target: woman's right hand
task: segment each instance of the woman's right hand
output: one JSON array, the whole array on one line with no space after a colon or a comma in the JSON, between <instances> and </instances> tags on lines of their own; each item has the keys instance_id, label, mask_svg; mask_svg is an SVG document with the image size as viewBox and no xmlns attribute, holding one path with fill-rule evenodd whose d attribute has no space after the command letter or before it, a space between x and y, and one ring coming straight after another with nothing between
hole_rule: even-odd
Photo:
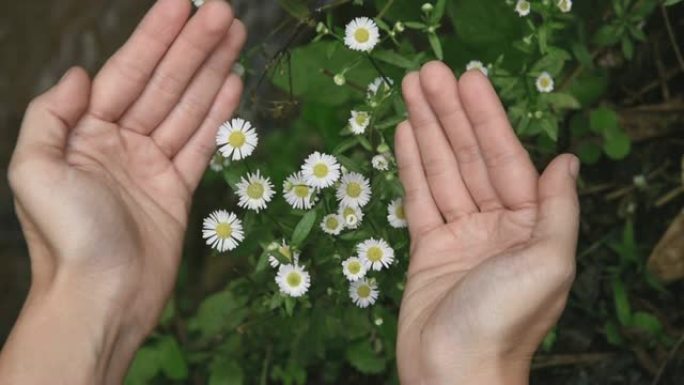
<instances>
[{"instance_id":1,"label":"woman's right hand","mask_svg":"<svg viewBox=\"0 0 684 385\"><path fill-rule=\"evenodd\" d=\"M401 308L397 355L402 384L527 384L532 354L563 311L574 274L579 211L575 183L579 170L578 158L570 155L558 156L540 177L509 124L505 111L488 79L478 71L470 71L457 80L449 68L442 63L432 62L404 79L403 90L410 118L398 127L396 135L396 155L406 193L405 207L411 238L411 257L406 288Z\"/></svg>"}]
</instances>

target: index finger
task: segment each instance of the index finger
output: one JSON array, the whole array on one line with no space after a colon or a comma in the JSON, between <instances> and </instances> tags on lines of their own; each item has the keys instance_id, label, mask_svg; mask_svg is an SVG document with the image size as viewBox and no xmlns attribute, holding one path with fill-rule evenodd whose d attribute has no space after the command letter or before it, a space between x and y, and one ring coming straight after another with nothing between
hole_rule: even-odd
<instances>
[{"instance_id":1,"label":"index finger","mask_svg":"<svg viewBox=\"0 0 684 385\"><path fill-rule=\"evenodd\" d=\"M159 62L179 34L190 14L191 6L188 0L159 0L147 13L127 42L108 60L94 79L91 97L91 113L102 120L109 121L114 121L118 119L141 93Z\"/></svg>"}]
</instances>

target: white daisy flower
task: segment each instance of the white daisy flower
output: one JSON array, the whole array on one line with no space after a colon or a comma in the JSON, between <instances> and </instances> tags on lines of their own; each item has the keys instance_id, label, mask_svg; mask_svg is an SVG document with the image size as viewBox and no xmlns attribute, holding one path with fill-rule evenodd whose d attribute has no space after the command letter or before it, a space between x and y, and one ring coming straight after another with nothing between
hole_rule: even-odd
<instances>
[{"instance_id":1,"label":"white daisy flower","mask_svg":"<svg viewBox=\"0 0 684 385\"><path fill-rule=\"evenodd\" d=\"M241 207L256 211L257 212L267 207L267 203L270 202L274 194L273 187L269 178L262 177L258 169L255 174L247 174L247 177L242 177L240 181L237 185L237 193L239 197L238 205Z\"/></svg>"},{"instance_id":2,"label":"white daisy flower","mask_svg":"<svg viewBox=\"0 0 684 385\"><path fill-rule=\"evenodd\" d=\"M310 275L305 269L295 264L282 264L280 267L276 276L275 280L279 287L281 292L292 297L299 297L306 294L310 286Z\"/></svg>"},{"instance_id":3,"label":"white daisy flower","mask_svg":"<svg viewBox=\"0 0 684 385\"><path fill-rule=\"evenodd\" d=\"M219 150L224 157L234 160L238 160L243 159L252 154L258 143L258 137L256 131L249 122L239 118L233 118L230 122L226 122L221 125L216 136L216 140Z\"/></svg>"},{"instance_id":4,"label":"white daisy flower","mask_svg":"<svg viewBox=\"0 0 684 385\"><path fill-rule=\"evenodd\" d=\"M389 168L389 161L386 156L382 154L378 154L373 157L371 161L373 168L379 171L387 171Z\"/></svg>"},{"instance_id":5,"label":"white daisy flower","mask_svg":"<svg viewBox=\"0 0 684 385\"><path fill-rule=\"evenodd\" d=\"M378 27L374 21L366 17L360 17L354 19L348 23L345 29L345 34L344 43L349 48L356 51L368 52L372 50L379 41L380 36Z\"/></svg>"},{"instance_id":6,"label":"white daisy flower","mask_svg":"<svg viewBox=\"0 0 684 385\"><path fill-rule=\"evenodd\" d=\"M537 90L541 93L551 93L554 89L554 81L550 74L545 71L540 74L537 78L535 82Z\"/></svg>"},{"instance_id":7,"label":"white daisy flower","mask_svg":"<svg viewBox=\"0 0 684 385\"><path fill-rule=\"evenodd\" d=\"M382 85L382 91L385 95L390 92L394 82L393 80L389 78L378 77L372 81L368 86L367 91L367 99L371 99L378 95Z\"/></svg>"},{"instance_id":8,"label":"white daisy flower","mask_svg":"<svg viewBox=\"0 0 684 385\"><path fill-rule=\"evenodd\" d=\"M529 15L531 8L531 6L529 2L525 0L518 0L515 7L515 11L519 16L523 17Z\"/></svg>"},{"instance_id":9,"label":"white daisy flower","mask_svg":"<svg viewBox=\"0 0 684 385\"><path fill-rule=\"evenodd\" d=\"M343 206L358 207L363 207L370 201L371 195L371 189L369 180L359 173L351 172L342 176L341 182L337 188L336 196Z\"/></svg>"},{"instance_id":10,"label":"white daisy flower","mask_svg":"<svg viewBox=\"0 0 684 385\"><path fill-rule=\"evenodd\" d=\"M342 262L342 268L344 276L351 282L356 281L366 276L367 270L364 264L356 257L351 257Z\"/></svg>"},{"instance_id":11,"label":"white daisy flower","mask_svg":"<svg viewBox=\"0 0 684 385\"><path fill-rule=\"evenodd\" d=\"M344 220L345 227L348 229L354 229L358 228L361 223L363 219L364 215L360 208L356 207L344 206L340 206L338 213Z\"/></svg>"},{"instance_id":12,"label":"white daisy flower","mask_svg":"<svg viewBox=\"0 0 684 385\"><path fill-rule=\"evenodd\" d=\"M312 198L314 193L314 189L306 183L306 181L301 172L297 172L289 176L288 176L283 184L283 194L286 201L295 209L301 209L308 210L312 208L314 203Z\"/></svg>"},{"instance_id":13,"label":"white daisy flower","mask_svg":"<svg viewBox=\"0 0 684 385\"><path fill-rule=\"evenodd\" d=\"M202 6L205 2L205 0L192 0L192 1L196 8L197 6L198 8Z\"/></svg>"},{"instance_id":14,"label":"white daisy flower","mask_svg":"<svg viewBox=\"0 0 684 385\"><path fill-rule=\"evenodd\" d=\"M573 3L572 0L559 0L557 3L558 8L564 13L567 13L571 11Z\"/></svg>"},{"instance_id":15,"label":"white daisy flower","mask_svg":"<svg viewBox=\"0 0 684 385\"><path fill-rule=\"evenodd\" d=\"M370 115L365 111L356 111L351 111L351 116L348 122L351 130L353 134L360 135L364 133L370 122Z\"/></svg>"},{"instance_id":16,"label":"white daisy flower","mask_svg":"<svg viewBox=\"0 0 684 385\"><path fill-rule=\"evenodd\" d=\"M322 230L326 233L332 235L339 235L344 227L344 218L337 214L329 214L324 217L320 225Z\"/></svg>"},{"instance_id":17,"label":"white daisy flower","mask_svg":"<svg viewBox=\"0 0 684 385\"><path fill-rule=\"evenodd\" d=\"M337 160L334 156L317 152L315 152L306 159L304 164L301 169L303 178L309 186L319 188L324 188L332 186L340 177L340 166Z\"/></svg>"},{"instance_id":18,"label":"white daisy flower","mask_svg":"<svg viewBox=\"0 0 684 385\"><path fill-rule=\"evenodd\" d=\"M387 219L391 226L395 228L403 228L407 227L407 222L404 207L404 203L402 197L394 200L389 204L387 209L388 211Z\"/></svg>"},{"instance_id":19,"label":"white daisy flower","mask_svg":"<svg viewBox=\"0 0 684 385\"><path fill-rule=\"evenodd\" d=\"M389 266L394 260L394 251L384 239L377 239L371 238L357 245L357 252L360 259L369 270L371 269L378 271Z\"/></svg>"},{"instance_id":20,"label":"white daisy flower","mask_svg":"<svg viewBox=\"0 0 684 385\"><path fill-rule=\"evenodd\" d=\"M488 68L480 61L476 60L472 60L466 65L466 69L467 71L474 70L478 70L486 76L488 76Z\"/></svg>"},{"instance_id":21,"label":"white daisy flower","mask_svg":"<svg viewBox=\"0 0 684 385\"><path fill-rule=\"evenodd\" d=\"M365 308L375 303L379 295L379 292L377 288L377 283L373 280L365 278L354 281L350 285L349 294L354 304L361 308Z\"/></svg>"},{"instance_id":22,"label":"white daisy flower","mask_svg":"<svg viewBox=\"0 0 684 385\"><path fill-rule=\"evenodd\" d=\"M224 210L218 210L211 213L203 222L203 237L206 241L206 244L221 252L235 249L244 238L243 226L241 222L234 213L230 213Z\"/></svg>"}]
</instances>

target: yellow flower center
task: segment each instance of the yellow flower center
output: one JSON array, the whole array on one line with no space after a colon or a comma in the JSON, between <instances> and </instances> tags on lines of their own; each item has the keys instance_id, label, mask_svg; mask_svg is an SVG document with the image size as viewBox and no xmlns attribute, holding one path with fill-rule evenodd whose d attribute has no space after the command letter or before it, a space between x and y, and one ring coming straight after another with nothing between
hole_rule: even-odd
<instances>
[{"instance_id":1,"label":"yellow flower center","mask_svg":"<svg viewBox=\"0 0 684 385\"><path fill-rule=\"evenodd\" d=\"M346 218L352 215L356 215L356 213L354 209L350 207L345 207L342 213L345 218Z\"/></svg>"},{"instance_id":2,"label":"yellow flower center","mask_svg":"<svg viewBox=\"0 0 684 385\"><path fill-rule=\"evenodd\" d=\"M215 231L217 236L221 239L227 239L231 237L233 230L231 225L227 223L220 223L216 226Z\"/></svg>"},{"instance_id":3,"label":"yellow flower center","mask_svg":"<svg viewBox=\"0 0 684 385\"><path fill-rule=\"evenodd\" d=\"M527 11L530 7L530 3L526 1L521 1L518 6L521 11Z\"/></svg>"},{"instance_id":4,"label":"yellow flower center","mask_svg":"<svg viewBox=\"0 0 684 385\"><path fill-rule=\"evenodd\" d=\"M367 285L362 285L357 288L357 295L361 298L365 298L363 299L370 297L371 292L371 288Z\"/></svg>"},{"instance_id":5,"label":"yellow flower center","mask_svg":"<svg viewBox=\"0 0 684 385\"><path fill-rule=\"evenodd\" d=\"M307 198L309 194L309 187L305 185L298 185L294 186L294 194L299 198Z\"/></svg>"},{"instance_id":6,"label":"yellow flower center","mask_svg":"<svg viewBox=\"0 0 684 385\"><path fill-rule=\"evenodd\" d=\"M339 222L336 217L332 216L326 219L326 227L331 230L334 230L338 228L339 224Z\"/></svg>"},{"instance_id":7,"label":"yellow flower center","mask_svg":"<svg viewBox=\"0 0 684 385\"><path fill-rule=\"evenodd\" d=\"M361 270L362 267L361 266L360 262L356 261L351 261L347 266L348 269L351 274L358 274Z\"/></svg>"},{"instance_id":8,"label":"yellow flower center","mask_svg":"<svg viewBox=\"0 0 684 385\"><path fill-rule=\"evenodd\" d=\"M403 220L404 218L405 220L405 211L403 205L398 205L396 208L395 213L396 217Z\"/></svg>"},{"instance_id":9,"label":"yellow flower center","mask_svg":"<svg viewBox=\"0 0 684 385\"><path fill-rule=\"evenodd\" d=\"M252 199L261 199L263 196L264 192L264 188L263 184L256 182L249 184L246 191L247 196Z\"/></svg>"},{"instance_id":10,"label":"yellow flower center","mask_svg":"<svg viewBox=\"0 0 684 385\"><path fill-rule=\"evenodd\" d=\"M346 191L347 195L353 198L357 198L361 195L362 191L362 188L360 184L356 182L349 182L347 185Z\"/></svg>"},{"instance_id":11,"label":"yellow flower center","mask_svg":"<svg viewBox=\"0 0 684 385\"><path fill-rule=\"evenodd\" d=\"M367 258L372 262L380 262L383 256L383 252L381 248L377 246L373 246L368 249L367 254Z\"/></svg>"},{"instance_id":12,"label":"yellow flower center","mask_svg":"<svg viewBox=\"0 0 684 385\"><path fill-rule=\"evenodd\" d=\"M291 272L287 275L286 280L287 284L291 287L297 287L301 284L302 280L302 279L301 275L297 272L293 271L294 272Z\"/></svg>"},{"instance_id":13,"label":"yellow flower center","mask_svg":"<svg viewBox=\"0 0 684 385\"><path fill-rule=\"evenodd\" d=\"M246 137L244 133L240 131L233 131L230 135L228 139L228 143L233 147L238 148L242 147L245 143L246 141Z\"/></svg>"},{"instance_id":14,"label":"yellow flower center","mask_svg":"<svg viewBox=\"0 0 684 385\"><path fill-rule=\"evenodd\" d=\"M370 33L368 29L364 28L357 28L357 29L354 33L354 37L357 42L362 43L366 43L370 38Z\"/></svg>"},{"instance_id":15,"label":"yellow flower center","mask_svg":"<svg viewBox=\"0 0 684 385\"><path fill-rule=\"evenodd\" d=\"M318 178L323 178L327 176L329 172L329 169L327 165L323 163L317 163L313 168L313 174Z\"/></svg>"},{"instance_id":16,"label":"yellow flower center","mask_svg":"<svg viewBox=\"0 0 684 385\"><path fill-rule=\"evenodd\" d=\"M359 126L363 126L366 124L368 117L366 113L358 113L356 116L355 120L356 122Z\"/></svg>"}]
</instances>

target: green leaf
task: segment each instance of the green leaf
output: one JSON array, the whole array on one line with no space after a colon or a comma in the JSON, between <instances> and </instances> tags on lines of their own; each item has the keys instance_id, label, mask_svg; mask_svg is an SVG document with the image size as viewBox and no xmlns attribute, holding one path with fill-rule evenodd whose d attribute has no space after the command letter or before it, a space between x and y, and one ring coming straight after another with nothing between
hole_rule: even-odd
<instances>
[{"instance_id":1,"label":"green leaf","mask_svg":"<svg viewBox=\"0 0 684 385\"><path fill-rule=\"evenodd\" d=\"M317 217L317 210L311 210L305 214L296 226L293 233L292 238L292 245L297 247L301 245L306 239L310 233L316 221Z\"/></svg>"},{"instance_id":2,"label":"green leaf","mask_svg":"<svg viewBox=\"0 0 684 385\"><path fill-rule=\"evenodd\" d=\"M292 16L300 21L304 21L308 19L310 15L310 12L306 4L301 0L277 0L278 4L287 12Z\"/></svg>"},{"instance_id":3,"label":"green leaf","mask_svg":"<svg viewBox=\"0 0 684 385\"><path fill-rule=\"evenodd\" d=\"M559 129L557 120L553 117L545 117L538 121L542 129L548 136L552 141L556 142L558 138L558 129Z\"/></svg>"},{"instance_id":4,"label":"green leaf","mask_svg":"<svg viewBox=\"0 0 684 385\"><path fill-rule=\"evenodd\" d=\"M618 275L612 279L612 286L616 313L617 317L621 324L625 326L629 326L632 319L632 315L628 297L622 281L620 277Z\"/></svg>"},{"instance_id":5,"label":"green leaf","mask_svg":"<svg viewBox=\"0 0 684 385\"><path fill-rule=\"evenodd\" d=\"M623 159L630 153L631 149L631 141L628 135L622 132L618 132L620 133L613 134L606 138L604 138L603 149L606 155L612 159L617 160Z\"/></svg>"},{"instance_id":6,"label":"green leaf","mask_svg":"<svg viewBox=\"0 0 684 385\"><path fill-rule=\"evenodd\" d=\"M614 322L608 319L604 325L604 333L606 334L606 338L609 343L616 346L623 346L623 340L621 335L619 329L618 325Z\"/></svg>"},{"instance_id":7,"label":"green leaf","mask_svg":"<svg viewBox=\"0 0 684 385\"><path fill-rule=\"evenodd\" d=\"M639 311L634 313L632 319L632 326L636 327L645 331L653 335L659 335L662 331L662 325L658 318L653 315L654 314Z\"/></svg>"},{"instance_id":8,"label":"green leaf","mask_svg":"<svg viewBox=\"0 0 684 385\"><path fill-rule=\"evenodd\" d=\"M160 367L157 349L151 346L145 346L140 349L137 352L125 379L125 385L145 385L155 377L160 372Z\"/></svg>"},{"instance_id":9,"label":"green leaf","mask_svg":"<svg viewBox=\"0 0 684 385\"><path fill-rule=\"evenodd\" d=\"M438 0L433 10L432 16L432 20L433 24L437 24L442 18L444 15L446 3L446 0Z\"/></svg>"},{"instance_id":10,"label":"green leaf","mask_svg":"<svg viewBox=\"0 0 684 385\"><path fill-rule=\"evenodd\" d=\"M379 60L397 67L410 70L417 69L418 65L412 61L393 50L381 50L373 53L373 57Z\"/></svg>"},{"instance_id":11,"label":"green leaf","mask_svg":"<svg viewBox=\"0 0 684 385\"><path fill-rule=\"evenodd\" d=\"M630 60L633 58L634 54L634 46L631 40L628 36L624 36L622 39L622 47L623 55L624 53L626 59Z\"/></svg>"},{"instance_id":12,"label":"green leaf","mask_svg":"<svg viewBox=\"0 0 684 385\"><path fill-rule=\"evenodd\" d=\"M581 106L579 102L575 97L571 95L566 93L561 93L555 92L549 94L543 95L546 100L556 109L579 109Z\"/></svg>"},{"instance_id":13,"label":"green leaf","mask_svg":"<svg viewBox=\"0 0 684 385\"><path fill-rule=\"evenodd\" d=\"M515 50L509 43L522 37L524 24L520 22L519 18L504 1L460 0L447 1L447 11L457 34L467 46L481 51L486 50L499 54L503 54L507 57Z\"/></svg>"},{"instance_id":14,"label":"green leaf","mask_svg":"<svg viewBox=\"0 0 684 385\"><path fill-rule=\"evenodd\" d=\"M346 353L346 358L354 368L365 374L376 374L381 373L385 368L386 362L385 358L376 355L371 346L370 342L366 340L362 340L348 347Z\"/></svg>"},{"instance_id":15,"label":"green leaf","mask_svg":"<svg viewBox=\"0 0 684 385\"><path fill-rule=\"evenodd\" d=\"M542 343L542 347L544 351L550 351L553 347L557 339L557 328L555 327L550 331L548 332L544 339Z\"/></svg>"},{"instance_id":16,"label":"green leaf","mask_svg":"<svg viewBox=\"0 0 684 385\"><path fill-rule=\"evenodd\" d=\"M590 117L590 127L593 132L604 135L604 137L606 132L611 132L618 128L619 128L619 118L617 114L612 109L605 107L600 107L591 112Z\"/></svg>"},{"instance_id":17,"label":"green leaf","mask_svg":"<svg viewBox=\"0 0 684 385\"><path fill-rule=\"evenodd\" d=\"M599 160L601 156L602 150L601 146L593 142L583 142L578 146L577 154L581 161L586 164L590 165L595 164Z\"/></svg>"},{"instance_id":18,"label":"green leaf","mask_svg":"<svg viewBox=\"0 0 684 385\"><path fill-rule=\"evenodd\" d=\"M211 373L209 379L209 385L242 385L244 382L244 372L237 362L233 360L222 362L218 359L213 362L211 369Z\"/></svg>"},{"instance_id":19,"label":"green leaf","mask_svg":"<svg viewBox=\"0 0 684 385\"><path fill-rule=\"evenodd\" d=\"M247 310L245 307L246 299L237 299L231 291L221 291L206 298L201 304L195 317L189 322L189 329L200 331L203 337L212 337L223 331L235 328L243 321L247 314Z\"/></svg>"},{"instance_id":20,"label":"green leaf","mask_svg":"<svg viewBox=\"0 0 684 385\"><path fill-rule=\"evenodd\" d=\"M434 33L428 33L428 38L431 46L435 55L439 60L443 60L443 52L441 43L438 36Z\"/></svg>"},{"instance_id":21,"label":"green leaf","mask_svg":"<svg viewBox=\"0 0 684 385\"><path fill-rule=\"evenodd\" d=\"M610 46L615 44L620 41L622 35L618 33L619 31L617 27L611 24L608 25L605 25L600 28L599 29L594 36L594 41L597 45L602 46Z\"/></svg>"},{"instance_id":22,"label":"green leaf","mask_svg":"<svg viewBox=\"0 0 684 385\"><path fill-rule=\"evenodd\" d=\"M175 338L171 336L165 336L160 339L157 346L160 366L167 378L174 380L182 380L187 378L188 374L188 369L186 361L182 351Z\"/></svg>"},{"instance_id":23,"label":"green leaf","mask_svg":"<svg viewBox=\"0 0 684 385\"><path fill-rule=\"evenodd\" d=\"M666 0L664 3L665 6L673 6L683 1L684 0Z\"/></svg>"},{"instance_id":24,"label":"green leaf","mask_svg":"<svg viewBox=\"0 0 684 385\"><path fill-rule=\"evenodd\" d=\"M548 54L543 57L534 64L531 68L530 73L536 75L544 71L548 72L556 77L561 71L565 62L571 59L570 54L566 51L558 48L548 47Z\"/></svg>"}]
</instances>

